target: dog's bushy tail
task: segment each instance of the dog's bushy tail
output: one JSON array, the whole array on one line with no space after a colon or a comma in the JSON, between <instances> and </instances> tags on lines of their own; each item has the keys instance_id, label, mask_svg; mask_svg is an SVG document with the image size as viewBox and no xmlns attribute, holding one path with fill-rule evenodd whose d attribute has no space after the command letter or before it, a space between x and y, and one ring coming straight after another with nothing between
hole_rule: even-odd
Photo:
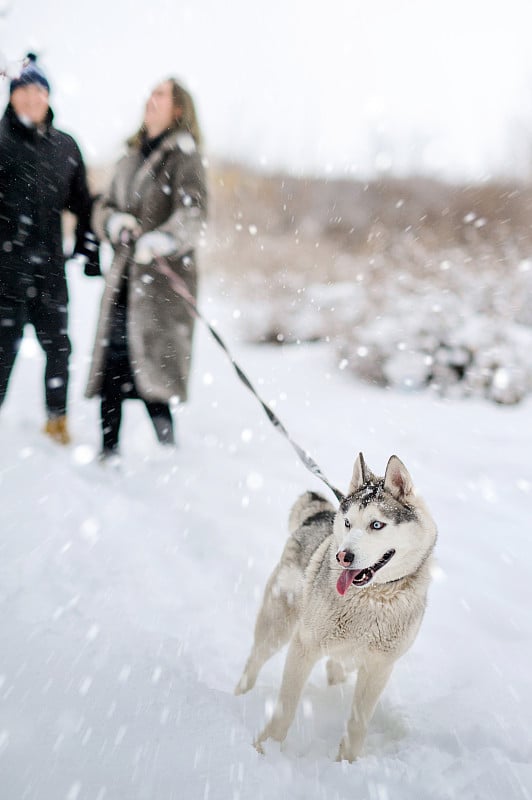
<instances>
[{"instance_id":1,"label":"dog's bushy tail","mask_svg":"<svg viewBox=\"0 0 532 800\"><path fill-rule=\"evenodd\" d=\"M290 511L288 523L289 534L293 534L306 520L321 512L330 512L335 513L335 509L329 501L320 494L312 491L307 491L296 500Z\"/></svg>"}]
</instances>

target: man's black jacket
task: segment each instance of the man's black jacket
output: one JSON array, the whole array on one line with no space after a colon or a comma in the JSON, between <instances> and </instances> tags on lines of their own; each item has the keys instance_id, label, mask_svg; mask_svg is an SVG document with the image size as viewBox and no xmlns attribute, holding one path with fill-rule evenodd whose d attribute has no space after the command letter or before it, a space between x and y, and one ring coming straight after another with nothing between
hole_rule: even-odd
<instances>
[{"instance_id":1,"label":"man's black jacket","mask_svg":"<svg viewBox=\"0 0 532 800\"><path fill-rule=\"evenodd\" d=\"M22 123L9 103L0 124L0 295L22 300L34 288L53 297L66 296L62 226L62 211L67 209L77 216L76 238L74 253L87 256L86 274L99 274L98 244L92 235L90 220L92 202L87 185L85 168L79 148L72 137L54 128L52 124L53 112L49 110L45 126L40 130Z\"/></svg>"}]
</instances>

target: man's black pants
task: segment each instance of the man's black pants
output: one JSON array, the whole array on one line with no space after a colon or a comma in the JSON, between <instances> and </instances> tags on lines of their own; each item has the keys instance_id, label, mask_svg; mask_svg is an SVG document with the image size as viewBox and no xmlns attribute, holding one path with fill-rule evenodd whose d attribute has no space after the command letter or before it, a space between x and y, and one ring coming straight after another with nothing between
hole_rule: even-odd
<instances>
[{"instance_id":1,"label":"man's black pants","mask_svg":"<svg viewBox=\"0 0 532 800\"><path fill-rule=\"evenodd\" d=\"M49 417L63 416L66 412L69 371L69 358L71 351L71 344L68 335L68 311L66 302L57 300L37 293L35 297L19 300L0 299L0 406L3 402L7 392L9 380L22 339L25 324L32 324L39 342L46 355L45 376L45 396L46 406Z\"/></svg>"}]
</instances>

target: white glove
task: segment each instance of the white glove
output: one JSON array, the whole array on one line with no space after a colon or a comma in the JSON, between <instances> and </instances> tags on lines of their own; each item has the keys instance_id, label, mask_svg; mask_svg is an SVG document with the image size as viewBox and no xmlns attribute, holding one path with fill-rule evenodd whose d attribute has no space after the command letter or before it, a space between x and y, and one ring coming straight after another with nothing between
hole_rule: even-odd
<instances>
[{"instance_id":1,"label":"white glove","mask_svg":"<svg viewBox=\"0 0 532 800\"><path fill-rule=\"evenodd\" d=\"M169 234L158 231L154 231L143 234L138 240L135 248L134 259L137 263L145 265L150 263L156 256L167 256L177 251L177 245L175 239Z\"/></svg>"},{"instance_id":2,"label":"white glove","mask_svg":"<svg viewBox=\"0 0 532 800\"><path fill-rule=\"evenodd\" d=\"M110 217L107 223L107 232L110 241L113 245L120 244L125 233L127 237L134 238L140 234L140 226L138 220L131 214L120 212L114 212Z\"/></svg>"}]
</instances>

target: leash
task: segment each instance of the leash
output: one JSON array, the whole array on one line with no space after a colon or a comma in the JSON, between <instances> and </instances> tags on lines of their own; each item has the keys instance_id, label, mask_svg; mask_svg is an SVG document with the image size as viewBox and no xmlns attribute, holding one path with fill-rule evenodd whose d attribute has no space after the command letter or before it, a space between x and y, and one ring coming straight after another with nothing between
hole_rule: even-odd
<instances>
[{"instance_id":1,"label":"leash","mask_svg":"<svg viewBox=\"0 0 532 800\"><path fill-rule=\"evenodd\" d=\"M247 376L235 360L221 337L200 312L195 299L188 289L183 279L172 270L164 259L158 256L154 259L158 271L166 277L175 293L183 300L192 316L198 318L207 328L217 343L222 349L232 364L235 371L241 381L256 398L262 407L273 426L287 439L306 468L329 488L340 502L344 499L344 495L329 482L318 465L307 452L302 449L292 438L280 420L274 412L263 400L255 389Z\"/></svg>"}]
</instances>

